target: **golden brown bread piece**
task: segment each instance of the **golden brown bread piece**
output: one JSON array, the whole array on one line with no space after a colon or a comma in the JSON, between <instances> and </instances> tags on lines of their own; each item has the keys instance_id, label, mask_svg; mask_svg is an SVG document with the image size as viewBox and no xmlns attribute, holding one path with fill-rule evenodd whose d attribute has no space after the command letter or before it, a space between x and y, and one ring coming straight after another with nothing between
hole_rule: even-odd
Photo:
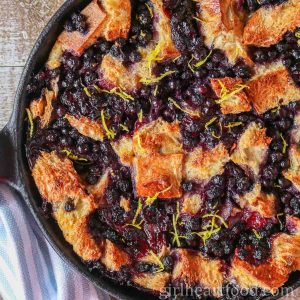
<instances>
[{"instance_id":1,"label":"golden brown bread piece","mask_svg":"<svg viewBox=\"0 0 300 300\"><path fill-rule=\"evenodd\" d=\"M81 116L79 119L69 114L66 114L65 118L67 119L71 126L75 128L81 134L97 141L102 141L105 135L102 125L100 121L95 121L88 118L89 117Z\"/></svg>"},{"instance_id":2,"label":"golden brown bread piece","mask_svg":"<svg viewBox=\"0 0 300 300\"><path fill-rule=\"evenodd\" d=\"M67 201L69 197L69 194L75 191L84 191L84 186L81 181L73 166L73 163L67 158L62 158L57 155L56 152L47 153L42 151L33 169L32 173L41 195L44 199L51 203Z\"/></svg>"},{"instance_id":3,"label":"golden brown bread piece","mask_svg":"<svg viewBox=\"0 0 300 300\"><path fill-rule=\"evenodd\" d=\"M231 275L237 282L240 287L248 289L254 287L259 287L264 289L273 293L287 281L290 273L300 269L300 236L293 235L288 235L284 233L280 233L273 236L272 245L271 247L272 251L270 258L265 262L257 266L252 265L245 261L240 260L236 254L232 262Z\"/></svg>"},{"instance_id":4,"label":"golden brown bread piece","mask_svg":"<svg viewBox=\"0 0 300 300\"><path fill-rule=\"evenodd\" d=\"M243 195L236 198L241 208L248 208L251 210L259 212L263 217L267 218L271 218L276 216L276 198L274 194L268 194L261 191L261 185L258 183L256 183L251 191Z\"/></svg>"},{"instance_id":5,"label":"golden brown bread piece","mask_svg":"<svg viewBox=\"0 0 300 300\"><path fill-rule=\"evenodd\" d=\"M228 57L230 63L234 64L238 58L243 58L247 64L252 64L252 61L247 53L247 49L242 42L242 36L244 25L245 15L243 11L238 7L239 5L237 0L196 0L199 4L199 11L198 16L201 22L200 28L205 38L205 42L207 46L222 49Z\"/></svg>"},{"instance_id":6,"label":"golden brown bread piece","mask_svg":"<svg viewBox=\"0 0 300 300\"><path fill-rule=\"evenodd\" d=\"M266 129L261 127L256 122L252 122L245 131L240 138L236 148L231 156L231 160L235 163L241 166L245 171L247 173L256 177L258 176L260 171L260 167L265 160L268 152L268 148L270 143L271 143L272 139L266 135Z\"/></svg>"},{"instance_id":7,"label":"golden brown bread piece","mask_svg":"<svg viewBox=\"0 0 300 300\"><path fill-rule=\"evenodd\" d=\"M241 78L235 78L225 77L223 78L216 78L210 79L211 84L214 91L217 97L221 98L222 96L232 94L232 96L224 96L227 98L220 103L221 109L222 114L238 114L238 113L250 111L252 108L249 101L244 89L237 93L233 92L240 89L243 82Z\"/></svg>"},{"instance_id":8,"label":"golden brown bread piece","mask_svg":"<svg viewBox=\"0 0 300 300\"><path fill-rule=\"evenodd\" d=\"M112 242L108 240L105 240L105 243L103 255L101 258L101 261L104 265L109 271L120 271L121 267L127 265L131 263L129 255L123 250Z\"/></svg>"},{"instance_id":9,"label":"golden brown bread piece","mask_svg":"<svg viewBox=\"0 0 300 300\"><path fill-rule=\"evenodd\" d=\"M130 203L130 199L125 198L122 196L120 200L120 207L123 208L125 212L129 212L131 208Z\"/></svg>"},{"instance_id":10,"label":"golden brown bread piece","mask_svg":"<svg viewBox=\"0 0 300 300\"><path fill-rule=\"evenodd\" d=\"M131 24L131 4L130 0L101 0L100 2L107 16L102 26L103 30L101 35L108 41L113 41L118 38L122 38L127 39Z\"/></svg>"},{"instance_id":11,"label":"golden brown bread piece","mask_svg":"<svg viewBox=\"0 0 300 300\"><path fill-rule=\"evenodd\" d=\"M183 283L189 287L199 285L206 289L210 289L215 296L219 296L221 291L222 285L224 281L224 275L222 272L222 264L220 260L209 259L204 257L200 252L186 250L184 249L177 249L172 252L177 257L177 261L175 263L172 275L172 281L178 281Z\"/></svg>"},{"instance_id":12,"label":"golden brown bread piece","mask_svg":"<svg viewBox=\"0 0 300 300\"><path fill-rule=\"evenodd\" d=\"M295 232L295 235L290 235L283 233L276 234L272 242L273 249L272 252L272 259L277 262L278 265L281 264L288 269L289 272L300 270L300 238L299 233Z\"/></svg>"},{"instance_id":13,"label":"golden brown bread piece","mask_svg":"<svg viewBox=\"0 0 300 300\"><path fill-rule=\"evenodd\" d=\"M126 166L131 166L133 162L134 155L133 148L133 143L132 138L128 136L124 136L119 140L117 141L113 141L111 144L114 150L118 156L121 163Z\"/></svg>"},{"instance_id":14,"label":"golden brown bread piece","mask_svg":"<svg viewBox=\"0 0 300 300\"><path fill-rule=\"evenodd\" d=\"M253 45L261 47L268 47L272 45L277 44L282 38L284 34L288 31L294 31L300 24L300 0L290 0L279 5L270 5L263 6L253 13L245 26L243 36L243 40L246 45Z\"/></svg>"},{"instance_id":15,"label":"golden brown bread piece","mask_svg":"<svg viewBox=\"0 0 300 300\"><path fill-rule=\"evenodd\" d=\"M142 157L135 157L133 166L135 173L135 182L137 195L140 197L152 197L159 193L159 198L176 198L181 197L182 193L181 186L182 174L183 154L171 154L167 155L155 154L154 155Z\"/></svg>"},{"instance_id":16,"label":"golden brown bread piece","mask_svg":"<svg viewBox=\"0 0 300 300\"><path fill-rule=\"evenodd\" d=\"M48 69L53 70L51 69L55 69L61 66L61 57L65 49L65 46L58 40L57 40L54 45L49 55L49 56L48 60L46 64Z\"/></svg>"},{"instance_id":17,"label":"golden brown bread piece","mask_svg":"<svg viewBox=\"0 0 300 300\"><path fill-rule=\"evenodd\" d=\"M284 177L291 181L298 190L300 191L300 149L298 145L292 145L289 151L290 165L289 169L284 171L283 172Z\"/></svg>"},{"instance_id":18,"label":"golden brown bread piece","mask_svg":"<svg viewBox=\"0 0 300 300\"><path fill-rule=\"evenodd\" d=\"M183 200L181 212L185 214L194 215L198 213L202 207L204 202L204 200L200 194L199 194L188 193L184 195Z\"/></svg>"},{"instance_id":19,"label":"golden brown bread piece","mask_svg":"<svg viewBox=\"0 0 300 300\"><path fill-rule=\"evenodd\" d=\"M40 119L40 124L41 128L45 128L49 123L50 122L53 110L52 102L55 100L55 95L54 91L53 91L46 89L42 92L42 96L38 99L32 101L29 108L31 112L33 119L37 118L38 116Z\"/></svg>"},{"instance_id":20,"label":"golden brown bread piece","mask_svg":"<svg viewBox=\"0 0 300 300\"><path fill-rule=\"evenodd\" d=\"M205 150L200 147L196 148L191 152L188 153L185 158L183 174L184 178L188 180L207 180L212 177L223 172L224 166L230 159L229 154L224 145L220 143L213 149L209 150Z\"/></svg>"},{"instance_id":21,"label":"golden brown bread piece","mask_svg":"<svg viewBox=\"0 0 300 300\"><path fill-rule=\"evenodd\" d=\"M155 153L162 154L174 154L183 152L182 145L182 139L180 131L180 127L178 122L168 123L160 118L140 128L134 133L133 140L133 150L136 156L145 156L150 155Z\"/></svg>"},{"instance_id":22,"label":"golden brown bread piece","mask_svg":"<svg viewBox=\"0 0 300 300\"><path fill-rule=\"evenodd\" d=\"M166 286L170 279L170 274L166 272L162 272L158 273L138 273L134 275L132 279L134 283L146 289L151 290L157 292L162 292L163 290Z\"/></svg>"},{"instance_id":23,"label":"golden brown bread piece","mask_svg":"<svg viewBox=\"0 0 300 300\"><path fill-rule=\"evenodd\" d=\"M100 85L104 86L109 85L110 88L119 87L127 91L133 91L141 86L140 79L141 78L138 72L136 65L126 68L121 61L109 54L106 54L103 58L100 68L101 77L101 81Z\"/></svg>"},{"instance_id":24,"label":"golden brown bread piece","mask_svg":"<svg viewBox=\"0 0 300 300\"><path fill-rule=\"evenodd\" d=\"M87 18L88 28L88 32L85 34L81 34L80 32L76 31L71 32L63 31L59 37L58 36L58 41L62 43L64 48L69 51L73 52L74 54L79 56L83 53L85 49L92 45L101 35L102 37L104 21L107 17L106 13L103 10L99 5L98 0L94 0L84 8L81 13Z\"/></svg>"},{"instance_id":25,"label":"golden brown bread piece","mask_svg":"<svg viewBox=\"0 0 300 300\"><path fill-rule=\"evenodd\" d=\"M244 289L249 289L254 287L258 287L274 293L280 287L287 281L289 273L287 268L281 265L277 265L273 260L270 260L257 266L251 264L238 258L237 254L232 261L231 274L239 286Z\"/></svg>"},{"instance_id":26,"label":"golden brown bread piece","mask_svg":"<svg viewBox=\"0 0 300 300\"><path fill-rule=\"evenodd\" d=\"M94 241L89 232L88 227L88 220L89 216L97 207L93 196L87 194L83 185L71 162L68 158L61 158L55 152L47 153L42 151L33 168L32 173L33 177L42 197L53 205L53 214L59 226L63 233L66 240L72 245L75 252L84 260L98 260L102 254L102 245ZM64 207L67 201L72 201L74 205L75 209L67 213Z\"/></svg>"},{"instance_id":27,"label":"golden brown bread piece","mask_svg":"<svg viewBox=\"0 0 300 300\"><path fill-rule=\"evenodd\" d=\"M262 67L258 68L255 76L250 80L246 84L250 87L245 91L248 93L249 99L252 102L255 109L259 114L261 114L267 111L280 105L286 105L289 103L300 99L300 88L295 85L293 81L285 67L280 63L276 63L266 67Z\"/></svg>"},{"instance_id":28,"label":"golden brown bread piece","mask_svg":"<svg viewBox=\"0 0 300 300\"><path fill-rule=\"evenodd\" d=\"M45 111L45 99L46 98L42 97L41 98L33 100L30 104L29 109L32 115L33 120L34 119L38 117L42 117Z\"/></svg>"}]
</instances>

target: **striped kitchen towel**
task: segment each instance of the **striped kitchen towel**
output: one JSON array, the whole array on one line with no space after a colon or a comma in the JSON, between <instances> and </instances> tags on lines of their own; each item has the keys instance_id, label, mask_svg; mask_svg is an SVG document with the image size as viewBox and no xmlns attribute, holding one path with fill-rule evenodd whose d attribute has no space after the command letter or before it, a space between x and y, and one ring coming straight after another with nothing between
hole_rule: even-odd
<instances>
[{"instance_id":1,"label":"striped kitchen towel","mask_svg":"<svg viewBox=\"0 0 300 300\"><path fill-rule=\"evenodd\" d=\"M84 278L74 270L67 266L51 247L43 237L37 225L33 222L29 212L18 195L7 186L0 184L0 295L5 300L81 300L92 300L96 299L105 300L109 300L109 296L105 293L98 290Z\"/></svg>"}]
</instances>

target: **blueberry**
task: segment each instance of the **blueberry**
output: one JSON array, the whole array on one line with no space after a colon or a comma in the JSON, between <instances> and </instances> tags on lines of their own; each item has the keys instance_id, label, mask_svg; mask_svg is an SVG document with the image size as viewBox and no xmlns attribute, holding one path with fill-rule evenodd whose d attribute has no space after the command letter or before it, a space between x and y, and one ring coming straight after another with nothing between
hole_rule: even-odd
<instances>
[{"instance_id":1,"label":"blueberry","mask_svg":"<svg viewBox=\"0 0 300 300\"><path fill-rule=\"evenodd\" d=\"M69 200L65 203L64 208L66 212L70 212L75 210L75 205L72 199Z\"/></svg>"},{"instance_id":2,"label":"blueberry","mask_svg":"<svg viewBox=\"0 0 300 300\"><path fill-rule=\"evenodd\" d=\"M88 144L81 144L77 146L77 149L78 153L83 154L84 154L88 153L90 149Z\"/></svg>"},{"instance_id":3,"label":"blueberry","mask_svg":"<svg viewBox=\"0 0 300 300\"><path fill-rule=\"evenodd\" d=\"M188 192L192 191L193 187L193 183L191 182L183 182L182 185L183 190L186 192Z\"/></svg>"},{"instance_id":4,"label":"blueberry","mask_svg":"<svg viewBox=\"0 0 300 300\"><path fill-rule=\"evenodd\" d=\"M256 50L253 55L253 58L255 62L261 63L266 61L267 57L267 56L263 50Z\"/></svg>"},{"instance_id":5,"label":"blueberry","mask_svg":"<svg viewBox=\"0 0 300 300\"><path fill-rule=\"evenodd\" d=\"M164 266L164 270L167 272L171 272L173 268L173 258L171 256L167 256L163 258L162 261Z\"/></svg>"}]
</instances>

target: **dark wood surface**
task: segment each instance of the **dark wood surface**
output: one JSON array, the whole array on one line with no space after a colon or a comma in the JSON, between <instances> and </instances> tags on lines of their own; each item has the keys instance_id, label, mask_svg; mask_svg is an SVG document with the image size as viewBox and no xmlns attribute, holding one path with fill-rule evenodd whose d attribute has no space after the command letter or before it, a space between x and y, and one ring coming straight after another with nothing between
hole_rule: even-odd
<instances>
[{"instance_id":1,"label":"dark wood surface","mask_svg":"<svg viewBox=\"0 0 300 300\"><path fill-rule=\"evenodd\" d=\"M64 1L62 0L0 0L0 89L1 93L0 100L0 129L6 124L10 116L16 89L22 70L31 49L36 39L53 14ZM300 299L300 292L299 288L295 294L285 297L285 299Z\"/></svg>"}]
</instances>

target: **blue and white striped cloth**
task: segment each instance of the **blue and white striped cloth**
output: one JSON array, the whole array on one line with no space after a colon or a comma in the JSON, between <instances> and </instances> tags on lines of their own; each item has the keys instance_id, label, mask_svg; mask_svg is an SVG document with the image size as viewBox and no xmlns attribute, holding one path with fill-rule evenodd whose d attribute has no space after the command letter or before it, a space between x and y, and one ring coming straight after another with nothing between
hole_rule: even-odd
<instances>
[{"instance_id":1,"label":"blue and white striped cloth","mask_svg":"<svg viewBox=\"0 0 300 300\"><path fill-rule=\"evenodd\" d=\"M84 278L74 270L70 269L55 252L43 237L39 229L30 216L27 208L20 197L7 186L0 184L0 296L5 300L95 300L110 300L109 296L105 293L98 290Z\"/></svg>"}]
</instances>

